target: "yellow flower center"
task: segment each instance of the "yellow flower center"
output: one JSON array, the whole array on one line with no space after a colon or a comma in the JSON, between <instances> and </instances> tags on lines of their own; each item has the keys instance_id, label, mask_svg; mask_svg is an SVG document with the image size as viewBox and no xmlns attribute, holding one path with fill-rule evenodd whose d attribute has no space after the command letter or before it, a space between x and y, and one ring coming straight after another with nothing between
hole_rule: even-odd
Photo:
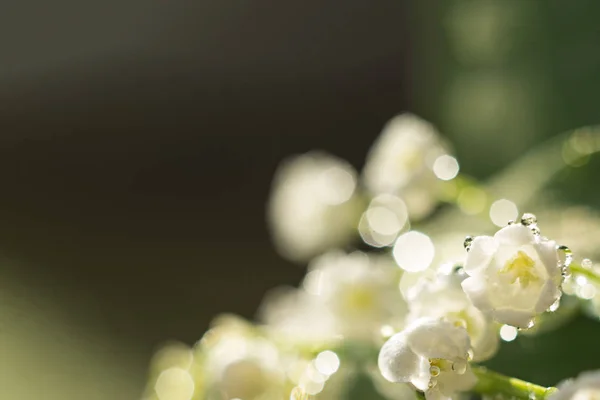
<instances>
[{"instance_id":1,"label":"yellow flower center","mask_svg":"<svg viewBox=\"0 0 600 400\"><path fill-rule=\"evenodd\" d=\"M519 250L515 256L507 261L504 266L500 271L500 273L509 275L511 279L510 283L514 283L518 280L522 288L527 287L531 282L535 282L539 280L539 277L535 269L535 261L524 252Z\"/></svg>"},{"instance_id":2,"label":"yellow flower center","mask_svg":"<svg viewBox=\"0 0 600 400\"><path fill-rule=\"evenodd\" d=\"M348 290L345 297L345 303L348 309L356 311L366 311L371 309L375 307L375 300L373 291L366 288L355 287Z\"/></svg>"}]
</instances>

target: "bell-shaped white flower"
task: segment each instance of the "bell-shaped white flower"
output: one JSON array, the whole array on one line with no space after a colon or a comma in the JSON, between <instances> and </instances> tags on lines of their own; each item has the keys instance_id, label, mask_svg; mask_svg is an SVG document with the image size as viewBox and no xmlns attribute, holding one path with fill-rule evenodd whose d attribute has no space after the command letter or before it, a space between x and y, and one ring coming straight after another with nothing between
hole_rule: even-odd
<instances>
[{"instance_id":1,"label":"bell-shaped white flower","mask_svg":"<svg viewBox=\"0 0 600 400\"><path fill-rule=\"evenodd\" d=\"M297 261L305 261L332 248L344 245L357 233L357 227L362 209L362 202L356 192L356 174L350 164L334 156L318 152L312 152L289 159L279 167L273 183L268 208L268 220L275 245L280 253L290 259Z\"/></svg>"},{"instance_id":2,"label":"bell-shaped white flower","mask_svg":"<svg viewBox=\"0 0 600 400\"><path fill-rule=\"evenodd\" d=\"M490 318L472 304L462 289L461 284L463 277L457 273L444 274L440 272L434 280L425 278L419 281L409 293L407 299L410 309L407 319L409 323L424 317L442 319L465 328L470 338L473 354L473 361L483 361L489 359L497 352L499 340L497 325Z\"/></svg>"},{"instance_id":3,"label":"bell-shaped white flower","mask_svg":"<svg viewBox=\"0 0 600 400\"><path fill-rule=\"evenodd\" d=\"M211 330L207 332L197 346L199 364L206 388L209 393L220 393L223 398L231 399L236 398L252 400L273 399L283 398L286 388L285 374L282 370L282 357L278 349L272 342L258 334L251 325L236 317L222 317Z\"/></svg>"},{"instance_id":4,"label":"bell-shaped white flower","mask_svg":"<svg viewBox=\"0 0 600 400\"><path fill-rule=\"evenodd\" d=\"M392 259L386 256L370 255L360 252L355 252L348 254L341 252L329 252L313 261L309 266L309 271L303 283L303 288L309 293L319 298L325 308L335 317L336 331L345 337L355 339L369 339L373 337L377 337L383 325L389 325L398 326L403 323L407 310L406 304L398 288L398 283L402 272L396 266Z\"/></svg>"},{"instance_id":5,"label":"bell-shaped white flower","mask_svg":"<svg viewBox=\"0 0 600 400\"><path fill-rule=\"evenodd\" d=\"M382 326L389 325L400 328L404 322L407 310L405 301L398 289L398 283L401 273L391 258L357 252L348 254L336 251L327 253L316 259L310 264L301 289L278 291L267 297L261 308L260 316L268 329L289 341L302 343L334 340L340 337L356 340L372 341L379 339Z\"/></svg>"},{"instance_id":6,"label":"bell-shaped white flower","mask_svg":"<svg viewBox=\"0 0 600 400\"><path fill-rule=\"evenodd\" d=\"M402 197L408 208L411 218L419 219L430 213L437 203L438 199L437 193L440 181L434 171L434 166L438 166L443 179L449 179L458 172L458 165L455 159L449 156L449 147L441 137L433 125L412 114L403 114L395 117L386 124L380 136L371 148L366 161L364 172L364 181L367 188L373 194L389 193ZM448 174L445 162L446 158L455 164L455 170Z\"/></svg>"},{"instance_id":7,"label":"bell-shaped white flower","mask_svg":"<svg viewBox=\"0 0 600 400\"><path fill-rule=\"evenodd\" d=\"M549 396L549 400L595 400L600 398L600 370L590 371L581 373L577 378L564 381L557 386L558 391Z\"/></svg>"},{"instance_id":8,"label":"bell-shaped white flower","mask_svg":"<svg viewBox=\"0 0 600 400\"><path fill-rule=\"evenodd\" d=\"M533 318L547 310L561 295L562 269L555 242L534 234L530 228L521 224L514 224L501 229L493 236L479 236L472 241L465 261L464 270L470 276L462 282L463 289L475 306L488 313L498 322L522 328L530 327Z\"/></svg>"},{"instance_id":9,"label":"bell-shaped white flower","mask_svg":"<svg viewBox=\"0 0 600 400\"><path fill-rule=\"evenodd\" d=\"M448 399L457 392L470 390L476 382L476 378L469 365L469 351L471 346L468 334L465 329L447 321L432 319L419 319L410 324L405 330L393 336L384 344L379 353L378 364L381 373L387 381L402 383L410 383L420 390L425 392L427 400Z\"/></svg>"}]
</instances>

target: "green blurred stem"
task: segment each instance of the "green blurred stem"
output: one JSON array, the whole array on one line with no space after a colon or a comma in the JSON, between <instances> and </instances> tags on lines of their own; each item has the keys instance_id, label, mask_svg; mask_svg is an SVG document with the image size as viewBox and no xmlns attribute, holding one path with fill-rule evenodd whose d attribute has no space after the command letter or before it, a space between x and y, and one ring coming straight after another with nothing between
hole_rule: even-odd
<instances>
[{"instance_id":1,"label":"green blurred stem","mask_svg":"<svg viewBox=\"0 0 600 400\"><path fill-rule=\"evenodd\" d=\"M600 276L593 271L593 270L585 268L582 266L574 263L570 265L571 272L576 275L580 275L585 277L590 281L591 281L596 284L600 285Z\"/></svg>"},{"instance_id":2,"label":"green blurred stem","mask_svg":"<svg viewBox=\"0 0 600 400\"><path fill-rule=\"evenodd\" d=\"M517 399L530 400L534 399L539 400L545 399L551 394L558 390L553 387L544 387L515 378L506 376L489 370L486 367L472 366L473 371L478 378L478 382L472 391L482 395L490 395L492 396L500 394L507 397L513 397Z\"/></svg>"}]
</instances>

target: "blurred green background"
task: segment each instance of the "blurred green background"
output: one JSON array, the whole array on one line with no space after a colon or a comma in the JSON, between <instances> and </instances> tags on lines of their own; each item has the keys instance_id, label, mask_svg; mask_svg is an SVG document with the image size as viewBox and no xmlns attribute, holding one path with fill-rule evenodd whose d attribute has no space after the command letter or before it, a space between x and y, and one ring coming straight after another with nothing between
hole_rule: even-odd
<instances>
[{"instance_id":1,"label":"blurred green background","mask_svg":"<svg viewBox=\"0 0 600 400\"><path fill-rule=\"evenodd\" d=\"M4 257L0 270L0 399L138 399L153 349L170 338L192 343L200 337L214 314L227 311L251 317L265 290L279 284L296 284L304 270L281 259L271 247L264 220L264 206L276 164L287 155L320 147L361 166L369 146L387 119L406 109L434 122L454 143L463 172L484 179L544 139L571 128L600 122L597 98L600 91L600 3L592 0L565 1L360 1L281 2L265 0L161 2L136 0L92 2L26 0L2 6L0 21L0 183L0 249ZM585 368L598 368L600 324L581 318L556 333L510 342L490 366L548 386ZM600 193L596 186L599 162L594 160L584 168L568 170L554 181L552 192L558 198L597 207Z\"/></svg>"}]
</instances>

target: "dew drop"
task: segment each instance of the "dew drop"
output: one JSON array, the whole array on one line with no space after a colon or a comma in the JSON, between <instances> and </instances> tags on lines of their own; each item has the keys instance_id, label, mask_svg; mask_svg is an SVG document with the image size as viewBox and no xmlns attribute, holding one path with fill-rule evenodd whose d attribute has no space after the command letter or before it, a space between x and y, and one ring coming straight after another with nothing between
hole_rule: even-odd
<instances>
[{"instance_id":1,"label":"dew drop","mask_svg":"<svg viewBox=\"0 0 600 400\"><path fill-rule=\"evenodd\" d=\"M465 361L459 360L460 361L455 361L452 365L452 370L458 374L462 374L461 375L465 373L467 368L467 364Z\"/></svg>"},{"instance_id":2,"label":"dew drop","mask_svg":"<svg viewBox=\"0 0 600 400\"><path fill-rule=\"evenodd\" d=\"M428 384L428 388L430 389L434 388L437 384L437 380L433 379L431 379Z\"/></svg>"},{"instance_id":3,"label":"dew drop","mask_svg":"<svg viewBox=\"0 0 600 400\"><path fill-rule=\"evenodd\" d=\"M527 324L526 328L529 329L533 328L535 324L535 320L533 319L531 319Z\"/></svg>"},{"instance_id":4,"label":"dew drop","mask_svg":"<svg viewBox=\"0 0 600 400\"><path fill-rule=\"evenodd\" d=\"M474 239L472 236L466 236L463 244L466 251L469 251L471 247L471 245Z\"/></svg>"},{"instance_id":5,"label":"dew drop","mask_svg":"<svg viewBox=\"0 0 600 400\"><path fill-rule=\"evenodd\" d=\"M537 219L535 215L530 213L524 213L521 219L521 224L528 226L533 225L537 223Z\"/></svg>"},{"instance_id":6,"label":"dew drop","mask_svg":"<svg viewBox=\"0 0 600 400\"><path fill-rule=\"evenodd\" d=\"M530 225L529 227L532 232L535 236L540 236L541 232L537 225Z\"/></svg>"},{"instance_id":7,"label":"dew drop","mask_svg":"<svg viewBox=\"0 0 600 400\"><path fill-rule=\"evenodd\" d=\"M549 307L547 311L550 312L555 312L560 306L560 298L557 298L554 303Z\"/></svg>"},{"instance_id":8,"label":"dew drop","mask_svg":"<svg viewBox=\"0 0 600 400\"><path fill-rule=\"evenodd\" d=\"M507 224L508 226L509 224L509 226L514 224L516 222L513 220L509 220Z\"/></svg>"},{"instance_id":9,"label":"dew drop","mask_svg":"<svg viewBox=\"0 0 600 400\"><path fill-rule=\"evenodd\" d=\"M434 365L429 368L430 373L432 377L436 377L440 375L441 369L437 366Z\"/></svg>"},{"instance_id":10,"label":"dew drop","mask_svg":"<svg viewBox=\"0 0 600 400\"><path fill-rule=\"evenodd\" d=\"M573 259L573 255L572 252L567 246L563 245L559 245L558 247L557 245L557 249L561 254L562 252L562 257L559 257L560 262L562 267L569 267Z\"/></svg>"},{"instance_id":11,"label":"dew drop","mask_svg":"<svg viewBox=\"0 0 600 400\"><path fill-rule=\"evenodd\" d=\"M593 265L593 264L591 260L586 258L581 261L581 266L586 269L591 269Z\"/></svg>"},{"instance_id":12,"label":"dew drop","mask_svg":"<svg viewBox=\"0 0 600 400\"><path fill-rule=\"evenodd\" d=\"M472 361L474 357L474 353L472 349L469 349L466 356L467 360Z\"/></svg>"}]
</instances>

